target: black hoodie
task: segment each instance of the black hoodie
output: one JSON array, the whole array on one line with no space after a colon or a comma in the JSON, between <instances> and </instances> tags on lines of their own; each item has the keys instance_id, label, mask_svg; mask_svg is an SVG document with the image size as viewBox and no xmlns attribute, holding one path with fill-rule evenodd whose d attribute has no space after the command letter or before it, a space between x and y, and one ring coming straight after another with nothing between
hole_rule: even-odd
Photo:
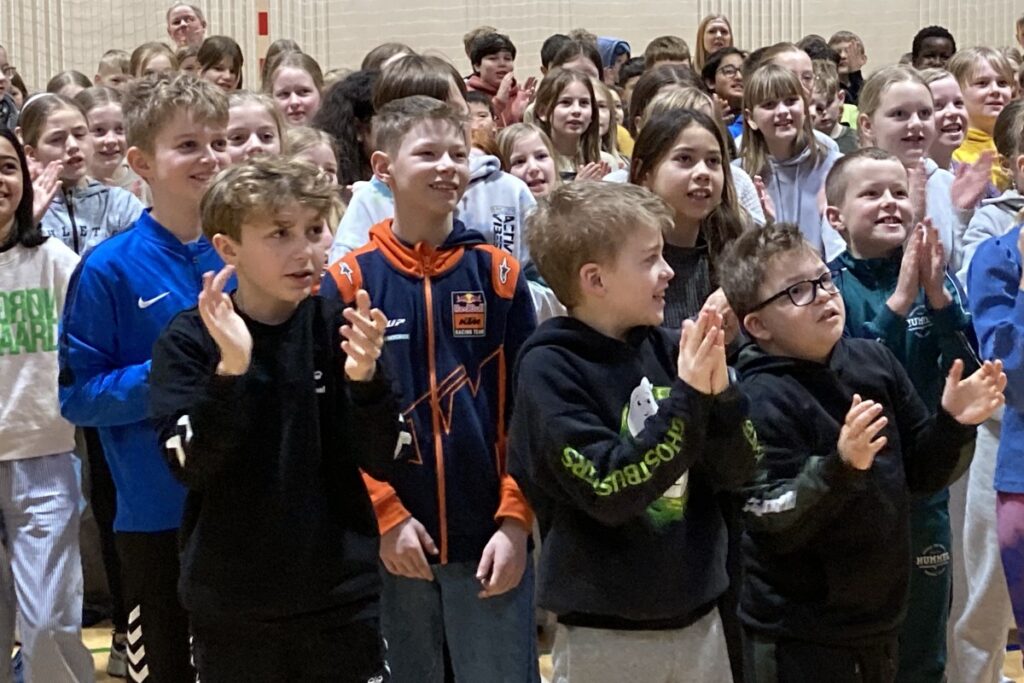
<instances>
[{"instance_id":1,"label":"black hoodie","mask_svg":"<svg viewBox=\"0 0 1024 683\"><path fill-rule=\"evenodd\" d=\"M911 493L933 493L947 486L955 476L962 447L972 441L976 429L958 424L941 406L933 416L922 402L900 363L889 349L877 341L843 338L837 343L827 364L769 355L753 344L742 350L737 365L741 388L751 403L751 416L765 453L745 507L743 548L746 577L741 596L741 617L749 628L771 638L797 639L835 646L865 644L894 636L905 617L911 561L908 502ZM889 424L881 432L888 440L868 470L858 471L842 462L837 449L839 435L854 394L881 403Z\"/></svg>"},{"instance_id":2,"label":"black hoodie","mask_svg":"<svg viewBox=\"0 0 1024 683\"><path fill-rule=\"evenodd\" d=\"M697 392L675 376L679 336L660 328L635 328L624 343L604 335L576 319L561 317L545 321L523 347L514 378L515 406L510 432L509 469L536 513L543 540L538 586L538 604L554 612L562 623L601 628L663 629L685 627L708 612L727 587L725 523L713 493L742 486L755 472L756 439L745 418L745 403L733 386L715 397Z\"/></svg>"}]
</instances>

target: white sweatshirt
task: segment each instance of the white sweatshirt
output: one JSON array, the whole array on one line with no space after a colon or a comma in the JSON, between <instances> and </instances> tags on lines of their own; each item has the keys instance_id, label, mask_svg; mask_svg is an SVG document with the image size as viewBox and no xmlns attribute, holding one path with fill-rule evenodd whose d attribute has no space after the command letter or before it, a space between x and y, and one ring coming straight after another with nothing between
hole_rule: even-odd
<instances>
[{"instance_id":1,"label":"white sweatshirt","mask_svg":"<svg viewBox=\"0 0 1024 683\"><path fill-rule=\"evenodd\" d=\"M58 399L58 325L63 309L68 283L80 257L58 239L50 238L38 247L29 249L18 245L0 254L0 462L70 452L74 447L74 427L61 417Z\"/></svg>"}]
</instances>

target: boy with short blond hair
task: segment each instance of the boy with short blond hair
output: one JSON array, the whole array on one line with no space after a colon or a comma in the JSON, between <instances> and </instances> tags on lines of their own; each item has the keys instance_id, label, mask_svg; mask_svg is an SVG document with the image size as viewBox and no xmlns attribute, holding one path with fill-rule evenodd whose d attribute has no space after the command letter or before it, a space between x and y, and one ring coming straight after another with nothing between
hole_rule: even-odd
<instances>
[{"instance_id":1,"label":"boy with short blond hair","mask_svg":"<svg viewBox=\"0 0 1024 683\"><path fill-rule=\"evenodd\" d=\"M910 564L910 498L912 493L931 494L944 488L959 474L962 447L973 441L975 428L1001 406L1006 379L999 363L988 363L965 380L963 361L954 361L935 411L925 406L898 359L879 341L843 337L847 313L832 271L792 225L778 224L739 236L727 250L720 266L722 289L754 343L742 351L737 367L764 453L746 503L743 548L746 578L739 611L747 631L753 666L747 672L755 683L797 680L893 682L898 672L898 635L906 613ZM888 229L887 221L878 221L880 234Z\"/></svg>"},{"instance_id":2,"label":"boy with short blond hair","mask_svg":"<svg viewBox=\"0 0 1024 683\"><path fill-rule=\"evenodd\" d=\"M843 154L850 154L859 148L859 139L857 134L844 120L844 109L845 93L840 87L838 72L834 63L824 60L813 61L814 83L812 90L812 102L814 109L814 127L834 140Z\"/></svg>"},{"instance_id":3,"label":"boy with short blond hair","mask_svg":"<svg viewBox=\"0 0 1024 683\"><path fill-rule=\"evenodd\" d=\"M684 323L681 337L663 328L664 296L673 273L662 257L663 234L673 223L671 211L660 198L638 186L579 181L557 188L529 219L529 242L538 270L568 309L568 316L546 320L522 350L515 375L516 405L510 436L510 469L537 513L542 539L538 601L559 618L554 648L554 680L587 683L639 680L719 682L732 679L722 623L716 604L728 586L726 526L715 493L740 487L753 473L758 444L745 418L745 403L729 380L720 313L712 310Z\"/></svg>"},{"instance_id":4,"label":"boy with short blond hair","mask_svg":"<svg viewBox=\"0 0 1024 683\"><path fill-rule=\"evenodd\" d=\"M387 321L360 290L354 309L310 294L319 279L326 247L320 238L335 200L332 181L312 165L291 159L260 158L222 172L202 200L203 231L228 265L217 274L205 272L197 306L176 316L157 341L153 353L151 412L170 468L189 489L182 532L181 598L190 615L197 672L203 681L336 680L357 683L388 680L379 625L378 533L369 497L360 475L360 468L385 481L391 472L400 429L397 410L387 379L377 362ZM232 273L237 273L238 287L230 296L223 290ZM317 656L296 657L311 641L317 644Z\"/></svg>"},{"instance_id":5,"label":"boy with short blond hair","mask_svg":"<svg viewBox=\"0 0 1024 683\"><path fill-rule=\"evenodd\" d=\"M125 601L129 614L129 676L144 679L146 670L156 680L185 680L195 675L190 664L188 619L177 598L178 568L177 531L181 523L185 490L170 474L149 417L150 371L153 345L163 328L178 312L195 305L204 271L221 269L223 263L201 231L199 205L208 182L229 161L226 150L227 99L214 85L186 76L152 78L132 84L123 103L129 164L152 188L153 205L127 230L101 244L83 258L71 281L63 317L60 348L60 397L62 414L75 425L97 427L117 490L117 514L113 525L123 570Z\"/></svg>"},{"instance_id":6,"label":"boy with short blond hair","mask_svg":"<svg viewBox=\"0 0 1024 683\"><path fill-rule=\"evenodd\" d=\"M409 461L396 465L389 484L366 477L380 527L383 571L382 627L389 646L388 660L394 682L439 683L444 680L444 643L450 653L455 681L526 683L539 680L534 627L532 569L526 548L533 517L519 488L506 471L506 432L510 415L512 362L536 324L529 291L518 262L509 253L485 243L483 236L452 217L469 180L468 122L444 102L420 95L390 101L380 109L372 125L377 150L371 160L375 174L394 195L394 216L370 228L370 242L330 267L321 294L351 302L363 287L390 320L383 357L400 383L400 411L411 433Z\"/></svg>"},{"instance_id":7,"label":"boy with short blond hair","mask_svg":"<svg viewBox=\"0 0 1024 683\"><path fill-rule=\"evenodd\" d=\"M644 52L644 67L647 72L659 63L677 64L691 66L691 52L685 40L677 36L666 35L654 38L647 45Z\"/></svg>"},{"instance_id":8,"label":"boy with short blond hair","mask_svg":"<svg viewBox=\"0 0 1024 683\"><path fill-rule=\"evenodd\" d=\"M101 57L94 79L94 85L110 87L123 93L126 89L131 78L130 61L130 56L128 52L118 49L112 49L105 52Z\"/></svg>"}]
</instances>

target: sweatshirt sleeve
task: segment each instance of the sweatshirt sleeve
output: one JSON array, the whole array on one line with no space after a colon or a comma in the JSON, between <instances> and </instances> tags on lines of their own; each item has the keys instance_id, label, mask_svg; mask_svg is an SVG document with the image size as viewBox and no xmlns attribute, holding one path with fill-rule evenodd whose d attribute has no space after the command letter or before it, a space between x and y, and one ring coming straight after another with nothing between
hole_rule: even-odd
<instances>
[{"instance_id":1,"label":"sweatshirt sleeve","mask_svg":"<svg viewBox=\"0 0 1024 683\"><path fill-rule=\"evenodd\" d=\"M793 552L810 543L818 533L838 516L853 497L866 489L868 473L848 466L841 460L836 444L824 452L808 441L799 406L786 404L778 391L760 380L743 384L743 388L751 403L752 416L762 450L762 457L757 461L754 481L741 492L745 500L743 515L746 528L759 544L778 553Z\"/></svg>"},{"instance_id":2,"label":"sweatshirt sleeve","mask_svg":"<svg viewBox=\"0 0 1024 683\"><path fill-rule=\"evenodd\" d=\"M559 354L535 348L521 360L517 382L516 431L523 430L513 440L516 444L529 443L529 447L513 455L513 471L518 480L552 491L552 496L566 501L606 526L619 526L637 517L700 459L706 448L708 424L714 398L699 392L677 379L655 415L648 418L643 429L634 437L608 427L601 418L599 408L583 387L572 381L574 371Z\"/></svg>"},{"instance_id":3,"label":"sweatshirt sleeve","mask_svg":"<svg viewBox=\"0 0 1024 683\"><path fill-rule=\"evenodd\" d=\"M944 281L952 303L940 310L929 310L941 356L939 370L944 377L952 366L954 361L959 358L964 362L964 376L968 376L979 369L980 365L971 317L966 308L967 298L958 281L951 273L947 273Z\"/></svg>"},{"instance_id":4,"label":"sweatshirt sleeve","mask_svg":"<svg viewBox=\"0 0 1024 683\"><path fill-rule=\"evenodd\" d=\"M117 328L116 284L89 259L81 262L70 282L61 325L59 352L59 395L62 416L73 424L81 426L105 427L131 424L146 419L148 415L150 361L124 366L120 364L117 355L119 336L128 332Z\"/></svg>"},{"instance_id":5,"label":"sweatshirt sleeve","mask_svg":"<svg viewBox=\"0 0 1024 683\"><path fill-rule=\"evenodd\" d=\"M1008 409L1024 412L1024 292L1020 289L1021 275L1020 255L1015 247L1018 233L1015 229L1003 237L990 239L978 247L968 275L970 297L969 303L982 359L1001 360L1008 380L1005 392Z\"/></svg>"},{"instance_id":6,"label":"sweatshirt sleeve","mask_svg":"<svg viewBox=\"0 0 1024 683\"><path fill-rule=\"evenodd\" d=\"M747 418L748 406L746 399L735 387L731 388L715 397L710 417L708 443L700 464L714 489L724 491L736 490L751 481L755 475L758 460L762 454L753 423Z\"/></svg>"},{"instance_id":7,"label":"sweatshirt sleeve","mask_svg":"<svg viewBox=\"0 0 1024 683\"><path fill-rule=\"evenodd\" d=\"M934 494L949 485L965 470L972 453L962 448L974 440L977 428L960 424L939 405L934 415L924 404L903 367L892 353L887 353L890 370L889 375L891 379L890 399L894 402L893 408L902 448L907 484L913 493Z\"/></svg>"},{"instance_id":8,"label":"sweatshirt sleeve","mask_svg":"<svg viewBox=\"0 0 1024 683\"><path fill-rule=\"evenodd\" d=\"M112 218L112 224L108 227L111 235L117 234L131 227L137 220L144 210L143 205L135 195L128 191L120 188L111 188L111 191L116 193L118 201L118 210Z\"/></svg>"},{"instance_id":9,"label":"sweatshirt sleeve","mask_svg":"<svg viewBox=\"0 0 1024 683\"><path fill-rule=\"evenodd\" d=\"M240 457L238 446L243 440L248 412L243 403L242 378L217 375L215 370L220 357L206 350L201 340L203 333L191 318L179 315L158 339L154 346L151 382L151 418L157 430L158 439L173 474L189 488L202 490L212 483Z\"/></svg>"},{"instance_id":10,"label":"sweatshirt sleeve","mask_svg":"<svg viewBox=\"0 0 1024 683\"><path fill-rule=\"evenodd\" d=\"M968 272L976 252L982 243L992 237L1001 235L1008 226L1005 222L1001 224L996 218L1003 211L995 207L984 207L976 212L970 221L962 239L962 258L957 275L959 281L965 289L968 289Z\"/></svg>"},{"instance_id":11,"label":"sweatshirt sleeve","mask_svg":"<svg viewBox=\"0 0 1024 683\"><path fill-rule=\"evenodd\" d=\"M356 454L358 467L378 481L386 481L391 475L396 457L401 449L400 435L402 430L396 399L390 380L382 364L378 363L374 376L369 382L355 382L345 379L346 398L349 406L347 426L347 438L343 440L346 450Z\"/></svg>"}]
</instances>

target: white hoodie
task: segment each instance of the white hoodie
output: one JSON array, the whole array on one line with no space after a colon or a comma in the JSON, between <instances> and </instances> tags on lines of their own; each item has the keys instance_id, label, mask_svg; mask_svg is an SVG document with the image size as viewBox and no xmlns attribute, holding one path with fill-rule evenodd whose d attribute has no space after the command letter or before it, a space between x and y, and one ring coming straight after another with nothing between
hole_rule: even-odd
<instances>
[{"instance_id":1,"label":"white hoodie","mask_svg":"<svg viewBox=\"0 0 1024 683\"><path fill-rule=\"evenodd\" d=\"M58 325L63 309L68 282L79 259L77 255L59 239L49 238L40 247L28 248L18 245L0 254L0 396L0 462L70 452L74 447L74 427L61 417L58 396Z\"/></svg>"}]
</instances>

